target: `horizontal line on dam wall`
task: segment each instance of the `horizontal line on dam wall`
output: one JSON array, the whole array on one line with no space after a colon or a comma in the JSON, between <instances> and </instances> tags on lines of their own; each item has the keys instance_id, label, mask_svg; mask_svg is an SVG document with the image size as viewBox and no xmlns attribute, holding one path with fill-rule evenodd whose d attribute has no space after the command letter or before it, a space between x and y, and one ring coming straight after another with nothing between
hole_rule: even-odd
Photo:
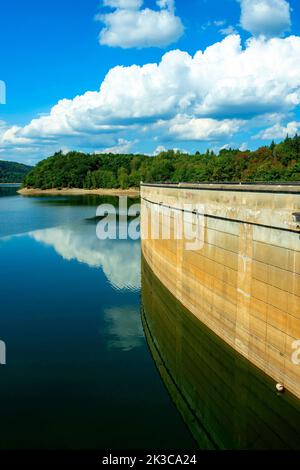
<instances>
[{"instance_id":1,"label":"horizontal line on dam wall","mask_svg":"<svg viewBox=\"0 0 300 470\"><path fill-rule=\"evenodd\" d=\"M196 211L187 210L172 206L152 201L146 198L141 197L142 200L151 204L180 212L184 212L209 218L217 220L232 222L239 224L244 224L261 227L275 230L279 230L285 232L295 233L300 235L300 231L296 229L292 229L281 227L277 227L269 225L257 223L249 221L244 221L242 220L223 217L210 214L200 213Z\"/></svg>"},{"instance_id":2,"label":"horizontal line on dam wall","mask_svg":"<svg viewBox=\"0 0 300 470\"><path fill-rule=\"evenodd\" d=\"M244 184L238 183L222 183L218 184L212 183L203 183L195 184L191 183L167 184L141 183L141 187L153 187L169 189L184 189L198 191L204 190L213 191L223 191L260 193L281 194L295 194L300 195L300 183L283 183L279 184L273 183L262 184L254 183L248 183Z\"/></svg>"}]
</instances>

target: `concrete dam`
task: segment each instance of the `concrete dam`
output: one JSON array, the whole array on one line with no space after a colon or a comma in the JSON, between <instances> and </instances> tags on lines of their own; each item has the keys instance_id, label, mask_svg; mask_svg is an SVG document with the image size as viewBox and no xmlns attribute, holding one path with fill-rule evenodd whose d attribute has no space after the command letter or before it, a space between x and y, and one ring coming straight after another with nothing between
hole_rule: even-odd
<instances>
[{"instance_id":1,"label":"concrete dam","mask_svg":"<svg viewBox=\"0 0 300 470\"><path fill-rule=\"evenodd\" d=\"M203 408L199 405L205 401L203 390L207 391L206 400L211 400L216 392L219 397L216 402L224 401L229 430L234 425L230 420L231 398L238 406L244 396L240 389L247 390L247 396L256 397L250 400L252 414L255 407L263 407L262 398L266 399L265 405L274 418L267 426L278 436L277 418L281 417L281 428L284 422L288 428L285 436L299 436L300 410L300 187L296 185L175 184L161 185L141 184L142 275L143 320L151 351L169 390L187 422L191 424L202 443L204 439L208 447L240 447L237 443L228 443L218 440L218 434L207 436L196 420L214 422L213 416L203 416ZM257 439L258 428L263 426L263 416L259 422L252 417L248 422L257 423L250 438ZM280 395L276 391L276 384L282 386L286 392ZM249 435L242 446L251 447ZM225 357L236 358L226 362ZM244 371L237 375L235 370ZM216 430L216 421L212 428Z\"/></svg>"},{"instance_id":2,"label":"concrete dam","mask_svg":"<svg viewBox=\"0 0 300 470\"><path fill-rule=\"evenodd\" d=\"M220 449L252 450L267 449L298 449L300 440L300 400L290 393L278 394L274 389L274 381L226 343L200 321L173 296L152 271L146 261L142 257L142 321L149 348L162 380L172 400L192 434L199 448L203 450Z\"/></svg>"}]
</instances>

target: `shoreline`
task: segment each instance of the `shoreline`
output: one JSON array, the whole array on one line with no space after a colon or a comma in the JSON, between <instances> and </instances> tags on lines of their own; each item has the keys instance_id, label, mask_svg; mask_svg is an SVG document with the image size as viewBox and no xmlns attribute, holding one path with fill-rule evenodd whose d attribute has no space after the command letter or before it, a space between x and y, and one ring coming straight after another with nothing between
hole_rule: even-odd
<instances>
[{"instance_id":1,"label":"shoreline","mask_svg":"<svg viewBox=\"0 0 300 470\"><path fill-rule=\"evenodd\" d=\"M84 195L121 196L138 197L140 196L140 192L139 188L119 189L108 189L102 188L90 190L86 189L76 188L50 189L46 189L44 190L36 188L23 188L17 191L20 195L25 196L56 195L54 196L61 195L75 196Z\"/></svg>"}]
</instances>

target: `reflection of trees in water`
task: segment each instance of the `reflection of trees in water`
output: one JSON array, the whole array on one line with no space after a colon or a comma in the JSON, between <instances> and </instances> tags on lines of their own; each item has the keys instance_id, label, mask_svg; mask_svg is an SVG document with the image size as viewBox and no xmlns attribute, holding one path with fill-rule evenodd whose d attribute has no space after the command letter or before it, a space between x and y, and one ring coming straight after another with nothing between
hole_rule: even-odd
<instances>
[{"instance_id":1,"label":"reflection of trees in water","mask_svg":"<svg viewBox=\"0 0 300 470\"><path fill-rule=\"evenodd\" d=\"M107 196L88 194L83 195L61 196L38 195L37 197L31 196L32 200L33 198L37 204L51 205L51 206L55 205L59 206L63 205L70 206L94 206L95 208L102 204L111 204L117 209L119 205L119 196ZM141 199L134 197L127 197L127 201L128 207L139 202Z\"/></svg>"},{"instance_id":2,"label":"reflection of trees in water","mask_svg":"<svg viewBox=\"0 0 300 470\"><path fill-rule=\"evenodd\" d=\"M15 196L17 195L17 191L19 188L19 186L1 186L1 183L0 185L0 198L3 197Z\"/></svg>"}]
</instances>

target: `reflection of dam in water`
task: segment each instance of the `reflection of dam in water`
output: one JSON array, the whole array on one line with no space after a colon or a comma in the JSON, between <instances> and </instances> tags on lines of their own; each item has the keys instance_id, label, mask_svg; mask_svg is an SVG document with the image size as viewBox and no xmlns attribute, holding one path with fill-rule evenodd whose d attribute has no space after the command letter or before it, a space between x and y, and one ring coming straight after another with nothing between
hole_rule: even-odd
<instances>
[{"instance_id":1,"label":"reflection of dam in water","mask_svg":"<svg viewBox=\"0 0 300 470\"><path fill-rule=\"evenodd\" d=\"M151 303L160 302L153 294L149 309L145 307L149 338L160 352L170 374L177 383L178 389L189 402L189 406L196 414L199 406L201 422L215 422L208 433L214 444L220 447L270 447L269 439L275 446L294 446L293 430L298 439L300 383L300 243L299 238L300 188L296 186L172 185L142 185L142 248L145 261L166 291L186 308L185 314L176 308L176 315L160 304L153 309ZM187 249L187 237L178 237L178 213L182 215L187 203L193 216L188 222L190 232L194 234L198 219L202 219L203 230L196 234L200 242L194 249ZM219 417L218 406L224 411L222 427L228 430L227 442L218 440L217 422L212 415ZM188 336L195 349L189 351L190 359L182 367L183 344L180 337L188 332ZM275 387L276 382L283 384L296 398L288 394L277 397ZM159 229L154 236L148 229L157 221ZM216 411L208 411L215 401ZM251 421L260 427L259 431L252 426ZM225 405L231 403L227 414ZM163 235L169 230L171 237ZM210 340L207 331L214 337ZM207 406L200 405L208 400ZM249 406L248 415L244 408ZM160 329L154 326L160 322ZM164 313L158 316L161 308ZM202 322L201 329L197 320ZM226 359L222 362L222 354ZM146 284L144 279L143 292Z\"/></svg>"},{"instance_id":2,"label":"reflection of dam in water","mask_svg":"<svg viewBox=\"0 0 300 470\"><path fill-rule=\"evenodd\" d=\"M226 449L298 449L300 440L300 401L289 393L281 395L275 393L272 380L231 348L178 302L156 277L143 257L142 264L142 312L144 328L149 346L162 378L172 398L199 445L201 449L221 448Z\"/></svg>"}]
</instances>

